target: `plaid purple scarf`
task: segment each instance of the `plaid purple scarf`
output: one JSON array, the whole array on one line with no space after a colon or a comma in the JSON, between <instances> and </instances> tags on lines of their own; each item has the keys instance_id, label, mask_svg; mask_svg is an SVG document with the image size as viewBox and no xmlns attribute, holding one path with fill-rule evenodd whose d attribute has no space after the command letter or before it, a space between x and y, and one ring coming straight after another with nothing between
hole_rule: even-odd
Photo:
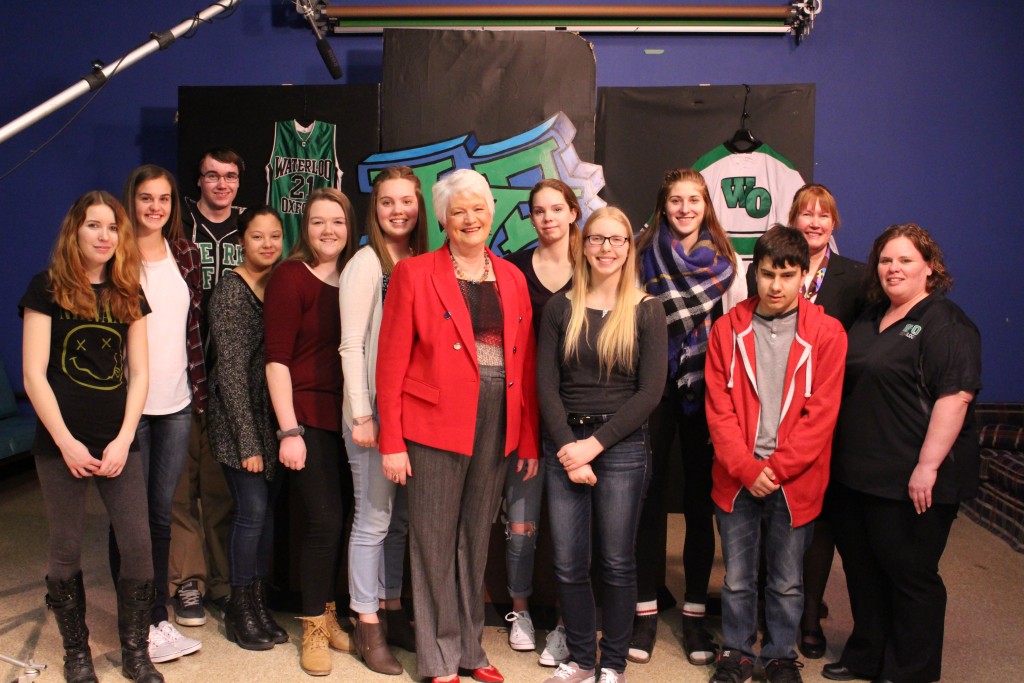
<instances>
[{"instance_id":1,"label":"plaid purple scarf","mask_svg":"<svg viewBox=\"0 0 1024 683\"><path fill-rule=\"evenodd\" d=\"M730 261L718 253L707 231L702 230L691 253L687 254L680 241L674 239L670 228L663 222L656 240L642 255L642 277L645 290L662 301L666 312L669 340L669 375L679 388L684 412L691 415L703 406L704 388L704 367L710 329L713 322L711 314L715 306L728 289L734 277L734 269Z\"/></svg>"}]
</instances>

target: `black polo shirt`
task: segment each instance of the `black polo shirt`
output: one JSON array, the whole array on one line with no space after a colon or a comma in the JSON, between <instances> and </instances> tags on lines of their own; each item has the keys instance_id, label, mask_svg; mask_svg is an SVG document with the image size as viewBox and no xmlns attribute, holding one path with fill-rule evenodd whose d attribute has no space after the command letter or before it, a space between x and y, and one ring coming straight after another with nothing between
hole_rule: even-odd
<instances>
[{"instance_id":1,"label":"black polo shirt","mask_svg":"<svg viewBox=\"0 0 1024 683\"><path fill-rule=\"evenodd\" d=\"M940 396L963 391L977 393L981 388L981 356L980 335L975 325L958 306L940 294L931 294L913 307L906 317L878 333L879 324L889 302L868 308L848 331L848 350L841 408L833 448L832 479L852 489L890 499L908 499L907 487L927 431L933 405ZM952 450L940 466L932 495L935 503L952 503L974 496L977 490L979 474L979 450L972 402Z\"/></svg>"}]
</instances>

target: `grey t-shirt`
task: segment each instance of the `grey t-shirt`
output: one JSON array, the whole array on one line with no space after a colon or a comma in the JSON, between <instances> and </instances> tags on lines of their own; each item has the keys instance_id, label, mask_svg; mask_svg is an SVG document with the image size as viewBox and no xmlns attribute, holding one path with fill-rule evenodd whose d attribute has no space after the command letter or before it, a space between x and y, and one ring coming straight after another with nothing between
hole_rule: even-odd
<instances>
[{"instance_id":1,"label":"grey t-shirt","mask_svg":"<svg viewBox=\"0 0 1024 683\"><path fill-rule=\"evenodd\" d=\"M752 323L755 342L756 376L760 408L759 424L754 451L758 458L767 460L776 449L778 430L780 422L786 369L789 355L796 331L798 308L791 311L771 318L763 317L755 312Z\"/></svg>"}]
</instances>

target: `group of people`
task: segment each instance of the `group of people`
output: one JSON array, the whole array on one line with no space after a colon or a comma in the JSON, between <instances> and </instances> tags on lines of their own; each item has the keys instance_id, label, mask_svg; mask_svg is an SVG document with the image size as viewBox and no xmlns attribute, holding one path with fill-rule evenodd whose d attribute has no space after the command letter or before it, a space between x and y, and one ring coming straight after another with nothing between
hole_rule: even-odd
<instances>
[{"instance_id":1,"label":"group of people","mask_svg":"<svg viewBox=\"0 0 1024 683\"><path fill-rule=\"evenodd\" d=\"M825 654L820 605L835 545L844 560L855 627L839 661L824 666L827 679L939 680L945 590L936 568L960 500L972 494L979 476L969 408L981 385L978 329L944 294L951 284L938 245L916 224L893 225L875 240L867 266L836 254L831 234L840 225L835 199L823 185L805 185L794 199L788 226L773 226L757 242L749 269L732 247L700 174L687 168L666 172L650 223L639 234L617 207L597 209L580 228L581 208L572 189L558 179L542 180L528 194L537 247L501 259L488 246L496 206L487 179L471 169L448 173L433 188L433 209L446 238L442 247L428 252L425 200L412 168L385 168L375 177L362 232L348 198L336 189L315 189L307 198L297 242L284 256L281 218L268 206L231 209L243 163L222 147L201 158L199 187L226 208L215 247L198 250L181 217L203 207L181 200L172 174L151 164L131 172L121 203L103 191L78 198L62 224L49 268L34 278L22 300L25 387L40 419L33 450L50 526L46 595L64 642L67 681L94 682L80 560L86 482L94 479L111 520L110 553L125 676L146 683L164 680L153 664L201 647L170 624L169 602L179 625L196 625L196 583L169 578L175 498L202 496L204 469L195 442L204 440L233 503L224 541L231 590L221 601L227 638L248 650L266 650L289 639L267 607L275 502L286 479L302 511L299 568L302 670L313 676L332 672L332 650L356 653L375 673L402 674L391 645L415 652L417 673L434 681L504 681L483 648L484 576L491 526L504 501L511 648L531 652L538 646L529 607L542 499L548 508L560 618L539 658L554 670L544 683L623 683L627 661L650 661L657 630L659 525L666 497L682 495L685 516L683 646L692 665L715 664L712 682L746 683L759 664L770 682L800 681L797 648L809 659ZM715 552L715 519L726 565L720 643L707 625L708 584ZM347 515L350 620L334 602ZM671 458L682 458L685 490L671 493L664 485ZM403 566L408 551L414 620L402 608ZM758 572L763 563L764 630L758 654ZM600 564L601 629L591 577L591 556Z\"/></svg>"}]
</instances>

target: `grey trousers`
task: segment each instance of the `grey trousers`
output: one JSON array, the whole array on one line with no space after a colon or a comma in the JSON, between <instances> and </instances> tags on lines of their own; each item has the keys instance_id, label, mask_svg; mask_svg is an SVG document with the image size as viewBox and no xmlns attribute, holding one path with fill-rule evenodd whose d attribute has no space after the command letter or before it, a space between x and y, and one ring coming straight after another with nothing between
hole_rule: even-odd
<instances>
[{"instance_id":1,"label":"grey trousers","mask_svg":"<svg viewBox=\"0 0 1024 683\"><path fill-rule=\"evenodd\" d=\"M153 578L153 570L146 487L143 476L140 452L130 452L120 475L111 478L98 476L75 479L60 455L33 455L49 526L47 577L58 582L69 579L81 570L81 553L86 520L86 495L90 482L94 482L111 523L122 558L120 572L121 577L150 582Z\"/></svg>"},{"instance_id":2,"label":"grey trousers","mask_svg":"<svg viewBox=\"0 0 1024 683\"><path fill-rule=\"evenodd\" d=\"M417 674L423 677L439 677L456 673L458 668L473 669L489 665L481 643L484 624L484 577L491 525L496 515L507 469L505 465L505 381L502 369L481 367L481 383L473 453L471 457L410 442L408 447L413 476L408 480L409 538L417 652Z\"/></svg>"}]
</instances>

